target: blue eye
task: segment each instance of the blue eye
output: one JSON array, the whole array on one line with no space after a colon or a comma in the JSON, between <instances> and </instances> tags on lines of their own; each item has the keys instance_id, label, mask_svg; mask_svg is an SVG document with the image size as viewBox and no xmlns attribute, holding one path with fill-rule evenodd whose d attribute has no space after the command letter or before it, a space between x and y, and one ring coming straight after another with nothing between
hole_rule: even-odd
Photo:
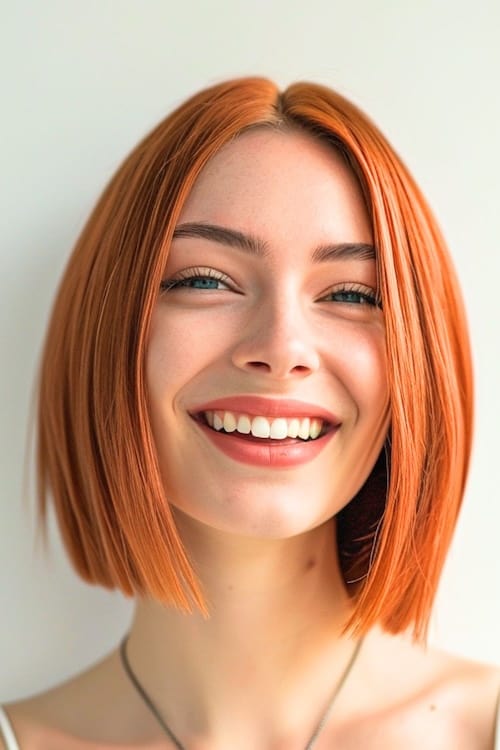
<instances>
[{"instance_id":1,"label":"blue eye","mask_svg":"<svg viewBox=\"0 0 500 750\"><path fill-rule=\"evenodd\" d=\"M366 304L375 305L376 301L375 297L360 293L360 292L347 291L345 292L340 292L332 293L331 298L332 296L333 301L343 302L353 304Z\"/></svg>"},{"instance_id":2,"label":"blue eye","mask_svg":"<svg viewBox=\"0 0 500 750\"><path fill-rule=\"evenodd\" d=\"M217 291L229 289L229 286L224 275L212 269L188 269L172 279L163 280L160 284L161 291L172 291L178 289L212 291Z\"/></svg>"},{"instance_id":3,"label":"blue eye","mask_svg":"<svg viewBox=\"0 0 500 750\"><path fill-rule=\"evenodd\" d=\"M217 289L219 284L222 283L219 280L208 277L194 276L193 277L175 280L166 283L162 282L162 288L172 289L175 288L184 288L210 290Z\"/></svg>"},{"instance_id":4,"label":"blue eye","mask_svg":"<svg viewBox=\"0 0 500 750\"><path fill-rule=\"evenodd\" d=\"M204 289L216 289L220 283L219 280L208 277L193 277L184 281L182 285L187 286L191 288Z\"/></svg>"},{"instance_id":5,"label":"blue eye","mask_svg":"<svg viewBox=\"0 0 500 750\"><path fill-rule=\"evenodd\" d=\"M360 285L346 285L339 289L333 290L321 300L337 302L344 304L377 307L381 308L381 302L372 290L367 287L360 287Z\"/></svg>"}]
</instances>

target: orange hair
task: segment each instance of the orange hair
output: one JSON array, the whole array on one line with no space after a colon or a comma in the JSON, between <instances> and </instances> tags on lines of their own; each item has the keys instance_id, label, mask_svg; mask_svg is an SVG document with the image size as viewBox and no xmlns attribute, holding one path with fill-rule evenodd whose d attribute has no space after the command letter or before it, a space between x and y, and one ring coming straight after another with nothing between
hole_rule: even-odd
<instances>
[{"instance_id":1,"label":"orange hair","mask_svg":"<svg viewBox=\"0 0 500 750\"><path fill-rule=\"evenodd\" d=\"M364 487L337 517L337 539L342 572L355 609L347 627L361 634L377 623L394 634L412 625L415 638L425 636L432 603L463 495L472 433L472 376L466 324L458 285L444 242L430 210L410 174L378 129L357 107L327 87L311 83L294 83L281 94L273 82L262 78L244 78L221 83L194 95L159 124L129 155L102 194L71 255L54 304L41 361L38 392L37 457L39 527L46 531L48 496L50 492L66 549L77 572L86 580L130 594L147 595L190 612L194 606L206 612L203 594L176 529L164 491L148 415L144 360L150 322L177 218L198 174L220 147L251 127L295 128L327 141L346 156L361 184L371 215L378 262L379 286L385 317L391 414L391 427L386 447Z\"/></svg>"}]
</instances>

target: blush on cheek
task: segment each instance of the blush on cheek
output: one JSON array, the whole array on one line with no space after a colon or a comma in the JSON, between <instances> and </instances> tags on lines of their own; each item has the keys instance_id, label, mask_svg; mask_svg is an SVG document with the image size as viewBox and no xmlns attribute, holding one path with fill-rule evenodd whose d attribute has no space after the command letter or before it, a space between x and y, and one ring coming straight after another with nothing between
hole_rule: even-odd
<instances>
[{"instance_id":1,"label":"blush on cheek","mask_svg":"<svg viewBox=\"0 0 500 750\"><path fill-rule=\"evenodd\" d=\"M351 330L347 336L343 331L338 333L330 363L330 368L343 385L346 391L359 407L368 406L367 414L372 413L374 403L379 401L382 405L387 403L388 397L388 388L384 334L374 337L372 328L365 330L359 329L354 336Z\"/></svg>"},{"instance_id":2,"label":"blush on cheek","mask_svg":"<svg viewBox=\"0 0 500 750\"><path fill-rule=\"evenodd\" d=\"M225 349L234 334L234 320L228 322L227 310L223 315L220 311L203 309L190 311L187 316L185 310L168 307L153 315L148 351L148 367L152 373L158 371L165 373L165 380L171 381L186 380L190 374L198 372L213 361L215 357ZM241 325L237 329L241 334Z\"/></svg>"}]
</instances>

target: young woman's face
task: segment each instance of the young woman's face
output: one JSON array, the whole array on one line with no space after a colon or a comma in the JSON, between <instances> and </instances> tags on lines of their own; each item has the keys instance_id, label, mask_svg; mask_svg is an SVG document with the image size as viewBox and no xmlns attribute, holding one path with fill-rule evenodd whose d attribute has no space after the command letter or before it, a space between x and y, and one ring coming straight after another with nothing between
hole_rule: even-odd
<instances>
[{"instance_id":1,"label":"young woman's face","mask_svg":"<svg viewBox=\"0 0 500 750\"><path fill-rule=\"evenodd\" d=\"M376 302L376 270L370 223L357 182L341 155L307 135L259 129L248 132L223 148L201 172L179 218L152 321L147 358L147 373L151 418L167 499L186 516L209 527L245 536L284 538L312 529L338 512L361 488L383 446L389 420L383 314Z\"/></svg>"}]
</instances>

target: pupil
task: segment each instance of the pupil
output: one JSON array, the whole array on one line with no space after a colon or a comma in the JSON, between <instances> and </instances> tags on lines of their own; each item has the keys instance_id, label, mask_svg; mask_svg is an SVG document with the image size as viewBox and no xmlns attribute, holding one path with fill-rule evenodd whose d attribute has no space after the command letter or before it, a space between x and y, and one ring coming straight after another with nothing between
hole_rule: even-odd
<instances>
[{"instance_id":1,"label":"pupil","mask_svg":"<svg viewBox=\"0 0 500 750\"><path fill-rule=\"evenodd\" d=\"M191 283L196 287L205 289L208 288L212 289L215 288L218 282L216 279L213 279L206 277L199 278L193 279Z\"/></svg>"},{"instance_id":2,"label":"pupil","mask_svg":"<svg viewBox=\"0 0 500 750\"><path fill-rule=\"evenodd\" d=\"M342 302L352 304L366 304L369 302L366 298L361 292L353 291L345 291L333 294L333 299Z\"/></svg>"}]
</instances>

